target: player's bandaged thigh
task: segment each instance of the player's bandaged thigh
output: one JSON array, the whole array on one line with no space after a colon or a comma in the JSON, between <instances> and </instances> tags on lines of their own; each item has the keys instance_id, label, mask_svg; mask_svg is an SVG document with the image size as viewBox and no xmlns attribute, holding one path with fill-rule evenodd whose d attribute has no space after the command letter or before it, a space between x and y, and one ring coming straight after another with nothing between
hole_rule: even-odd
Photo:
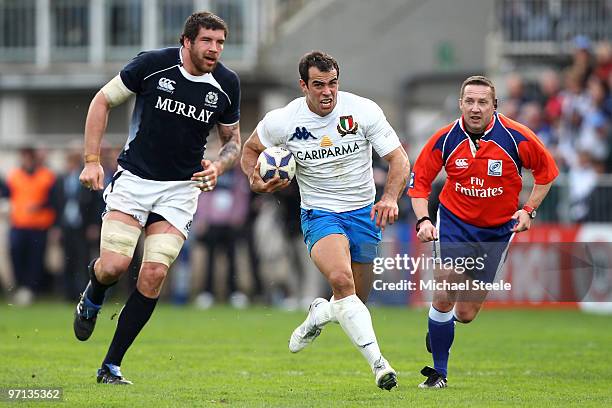
<instances>
[{"instance_id":1,"label":"player's bandaged thigh","mask_svg":"<svg viewBox=\"0 0 612 408\"><path fill-rule=\"evenodd\" d=\"M101 235L101 249L106 250L132 258L137 245L139 237L141 233L141 229L137 227L131 226L116 220L108 220L104 219L102 224Z\"/></svg>"},{"instance_id":2,"label":"player's bandaged thigh","mask_svg":"<svg viewBox=\"0 0 612 408\"><path fill-rule=\"evenodd\" d=\"M185 240L180 236L175 234L152 234L147 236L144 242L143 262L154 262L163 264L169 267L177 257Z\"/></svg>"}]
</instances>

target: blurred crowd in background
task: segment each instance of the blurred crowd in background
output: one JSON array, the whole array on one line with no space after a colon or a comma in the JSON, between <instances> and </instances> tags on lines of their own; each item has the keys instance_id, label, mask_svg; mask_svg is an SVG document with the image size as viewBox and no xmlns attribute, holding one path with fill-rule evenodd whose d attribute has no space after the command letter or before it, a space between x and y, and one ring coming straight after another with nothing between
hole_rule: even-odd
<instances>
[{"instance_id":1,"label":"blurred crowd in background","mask_svg":"<svg viewBox=\"0 0 612 408\"><path fill-rule=\"evenodd\" d=\"M313 296L327 295L327 290L310 262L301 238L299 219L299 191L296 183L275 196L256 195L249 190L247 177L236 167L220 176L215 191L201 195L189 238L173 267L164 294L179 305L193 300L198 307L207 308L218 302L227 302L236 307L245 307L252 302L271 304L288 309L294 309L310 303ZM98 255L101 223L104 208L103 191L90 191L78 182L83 163L80 143L65 152L64 168L54 172L47 164L47 151L24 147L19 154L19 165L3 176L0 182L0 196L8 201L9 229L6 233L9 261L0 266L0 281L8 292L11 302L18 305L28 305L39 295L62 295L66 301L72 302L78 299L87 282L87 264ZM107 147L102 149L101 163L105 171L105 185L109 184L117 168L116 158L121 149ZM133 289L138 275L142 249L139 245L127 278L114 290Z\"/></svg>"},{"instance_id":2,"label":"blurred crowd in background","mask_svg":"<svg viewBox=\"0 0 612 408\"><path fill-rule=\"evenodd\" d=\"M518 71L505 76L506 95L501 95L499 111L531 128L553 154L562 173L566 175L569 197L568 220L575 222L600 221L612 222L612 214L606 210L611 205L608 185L598 190L598 183L604 174L612 174L612 156L610 152L612 133L612 47L609 42L600 42L595 46L587 36L579 35L573 39L574 48L571 65L561 70L556 67L542 71L536 81L527 81ZM598 194L606 197L592 197Z\"/></svg>"},{"instance_id":3,"label":"blurred crowd in background","mask_svg":"<svg viewBox=\"0 0 612 408\"><path fill-rule=\"evenodd\" d=\"M198 307L207 308L218 302L228 302L236 307L244 307L253 302L271 304L289 309L306 306L314 296L329 296L328 289L310 261L302 240L299 218L299 192L295 182L286 190L273 196L253 195L246 178L237 167L221 176L216 190L201 195L191 234L165 285L164 295L179 304L194 302ZM104 208L102 192L83 189L78 180L82 167L82 149L79 141L65 151L64 168L52 169L47 165L47 151L23 148L19 155L19 165L0 177L0 195L8 204L9 229L6 233L7 261L0 265L0 282L15 304L28 305L38 296L63 294L64 299L71 302L77 299L87 281L86 264L98 255L101 218ZM612 173L611 139L612 135L612 48L609 42L592 43L588 36L581 35L574 38L574 50L570 65L543 70L535 81L516 72L507 75L499 93L499 111L531 128L552 152L564 177L570 198L567 219L575 222L612 221L608 190L603 193L601 179ZM101 155L107 186L116 168L116 157L121 149L105 147ZM135 285L140 260L137 251L130 274L114 291ZM404 199L401 206L403 224L397 228L410 228L411 215L409 200ZM385 167L375 163L375 178L380 192L385 179ZM547 205L555 205L554 192ZM604 195L603 199L593 199L598 194Z\"/></svg>"}]
</instances>

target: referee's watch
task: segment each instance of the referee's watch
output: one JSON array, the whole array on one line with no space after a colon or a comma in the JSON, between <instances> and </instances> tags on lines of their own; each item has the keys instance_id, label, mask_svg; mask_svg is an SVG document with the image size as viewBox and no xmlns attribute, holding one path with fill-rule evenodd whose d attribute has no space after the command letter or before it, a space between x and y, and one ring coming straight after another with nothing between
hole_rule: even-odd
<instances>
[{"instance_id":1,"label":"referee's watch","mask_svg":"<svg viewBox=\"0 0 612 408\"><path fill-rule=\"evenodd\" d=\"M533 219L536 217L537 213L536 208L528 206L529 205L524 205L522 209L524 211L528 214L531 219Z\"/></svg>"}]
</instances>

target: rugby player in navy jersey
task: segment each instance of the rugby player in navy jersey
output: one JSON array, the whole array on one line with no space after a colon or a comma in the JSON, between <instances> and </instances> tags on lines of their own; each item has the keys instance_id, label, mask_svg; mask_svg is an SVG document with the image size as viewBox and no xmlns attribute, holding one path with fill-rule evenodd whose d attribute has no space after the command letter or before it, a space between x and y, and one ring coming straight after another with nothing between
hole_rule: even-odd
<instances>
[{"instance_id":1,"label":"rugby player in navy jersey","mask_svg":"<svg viewBox=\"0 0 612 408\"><path fill-rule=\"evenodd\" d=\"M100 257L91 262L88 269L90 280L76 308L74 319L74 333L79 340L87 340L92 334L108 288L115 284L128 268L142 230L145 235L143 259L135 290L129 297L119 316L115 333L107 353L97 373L97 382L113 384L131 384L121 373L120 366L124 355L153 312L169 267L176 258L188 234L196 208L199 193L214 190L219 175L232 166L240 153L239 115L240 87L238 76L219 61L228 32L227 24L216 15L206 12L193 13L186 21L179 46L140 53L114 78L97 93L90 104L85 126L84 168L80 177L81 184L95 190L102 190L104 175L100 160L100 148L110 109L137 95L127 141L118 158L119 168L104 192L106 207L101 230ZM222 145L216 161L203 160L207 136L215 125Z\"/></svg>"}]
</instances>

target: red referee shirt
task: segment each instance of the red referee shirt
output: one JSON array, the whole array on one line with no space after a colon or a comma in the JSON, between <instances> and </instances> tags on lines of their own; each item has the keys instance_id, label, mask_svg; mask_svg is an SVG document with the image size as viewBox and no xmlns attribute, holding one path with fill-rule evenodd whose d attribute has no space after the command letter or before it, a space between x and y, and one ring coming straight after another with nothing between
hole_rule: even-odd
<instances>
[{"instance_id":1,"label":"red referee shirt","mask_svg":"<svg viewBox=\"0 0 612 408\"><path fill-rule=\"evenodd\" d=\"M428 198L432 183L443 166L447 174L447 179L440 195L440 203L463 221L479 227L492 227L508 222L518 207L519 194L522 188L522 169L526 168L532 171L536 184L548 184L558 176L558 170L552 156L533 132L527 127L496 112L479 143L479 149L475 150L460 118L437 131L424 147L414 165L407 195L414 198Z\"/></svg>"}]
</instances>

